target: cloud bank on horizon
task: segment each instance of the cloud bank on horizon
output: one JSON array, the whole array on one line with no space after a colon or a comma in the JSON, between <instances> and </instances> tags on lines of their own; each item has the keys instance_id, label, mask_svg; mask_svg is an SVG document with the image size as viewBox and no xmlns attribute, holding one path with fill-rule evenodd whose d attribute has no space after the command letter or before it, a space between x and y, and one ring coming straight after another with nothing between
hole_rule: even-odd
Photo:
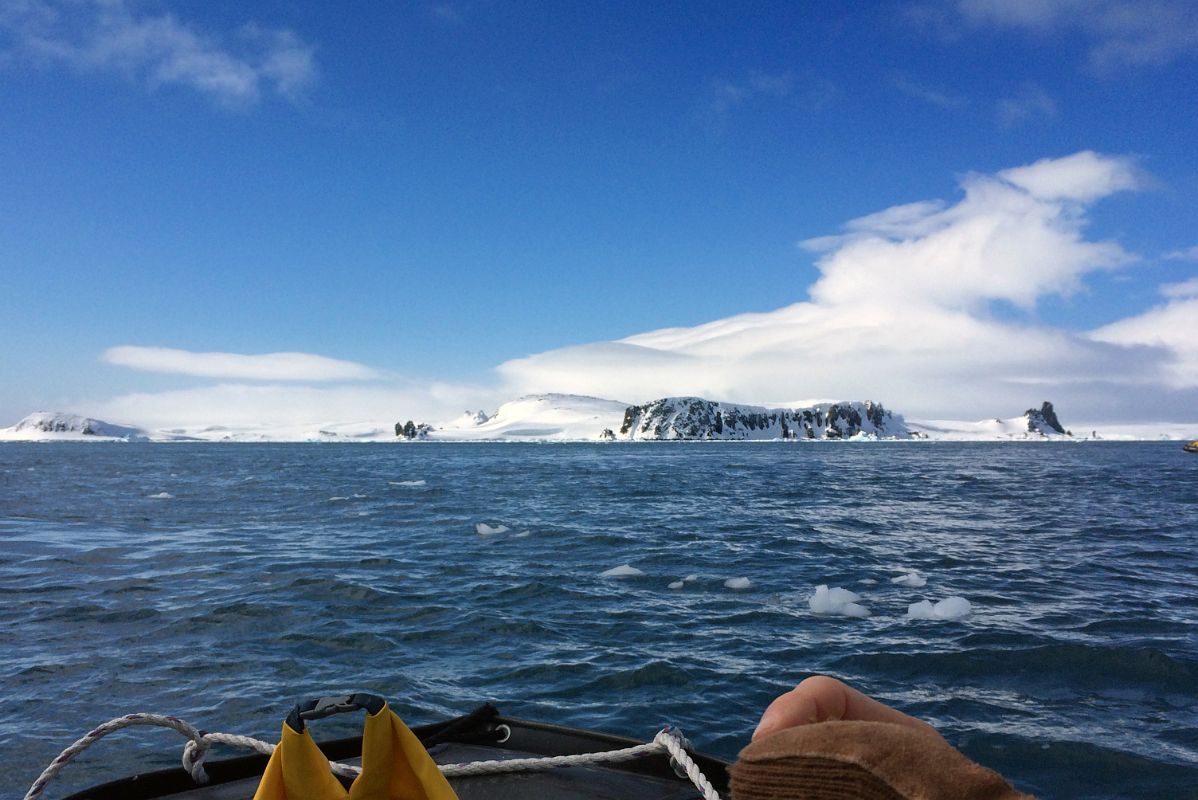
<instances>
[{"instance_id":1,"label":"cloud bank on horizon","mask_svg":"<svg viewBox=\"0 0 1198 800\"><path fill-rule=\"evenodd\" d=\"M1115 242L1086 239L1087 209L1112 194L1142 188L1149 182L1133 159L1085 151L988 174L968 174L959 179L963 196L953 204L933 199L896 206L847 222L840 233L799 243L818 254L819 279L807 289L808 299L770 312L742 314L689 328L660 329L622 339L557 349L505 362L497 367L498 382L471 385L402 379L361 364L302 353L247 355L126 346L110 348L101 357L109 363L139 370L223 380L217 385L124 395L98 404L98 411L110 418L146 425L300 423L328 420L448 419L467 407L491 407L519 395L558 392L638 402L669 395L697 395L724 401L772 405L801 405L817 400L878 400L913 418L977 418L1012 415L1047 398L1079 422L1134 418L1140 421L1190 421L1198 389L1198 279L1162 286L1159 306L1091 331L1072 331L1037 323L1030 314L1044 298L1083 293L1086 277L1100 271L1133 270L1140 259ZM1189 259L1190 250L1164 256Z\"/></svg>"},{"instance_id":2,"label":"cloud bank on horizon","mask_svg":"<svg viewBox=\"0 0 1198 800\"><path fill-rule=\"evenodd\" d=\"M1133 159L1084 152L988 174L969 174L960 179L963 197L951 206L936 200L900 205L848 222L841 234L802 242L803 247L819 252L819 279L808 289L809 299L771 312L743 314L693 327L657 330L619 340L558 349L504 363L497 369L510 393L564 392L634 398L692 394L738 402L786 404L799 398L876 399L915 417L1010 415L1043 397L1052 399L1076 417L1095 421L1132 412L1146 396L1159 398L1159 417L1186 415L1198 394L1198 293L1192 283L1164 287L1161 306L1094 331L1070 331L1035 323L1028 314L1043 297L1076 295L1091 272L1133 268L1138 259L1115 242L1086 240L1087 208L1107 196L1146 185Z\"/></svg>"}]
</instances>

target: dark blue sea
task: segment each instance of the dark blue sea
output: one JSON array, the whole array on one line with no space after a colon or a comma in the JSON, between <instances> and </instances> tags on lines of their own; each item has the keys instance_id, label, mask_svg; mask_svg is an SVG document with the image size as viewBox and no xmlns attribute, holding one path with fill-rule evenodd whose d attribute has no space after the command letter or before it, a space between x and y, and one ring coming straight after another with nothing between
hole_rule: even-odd
<instances>
[{"instance_id":1,"label":"dark blue sea","mask_svg":"<svg viewBox=\"0 0 1198 800\"><path fill-rule=\"evenodd\" d=\"M177 714L202 728L277 739L281 719L296 700L357 689L381 693L410 724L431 722L493 700L504 713L649 738L666 722L676 723L700 750L734 758L768 701L810 674L829 673L932 723L968 755L1042 797L1198 797L1198 460L1174 443L985 444L914 443L600 444L596 445L10 444L0 446L0 777L3 797L20 797L50 759L95 724L134 710ZM99 743L52 785L49 795L178 761L182 738L158 729L119 733ZM806 601L818 583L856 590L873 617L814 617ZM973 614L961 621L908 621L907 605L952 595L969 599ZM338 718L319 722L318 735L348 735L361 721ZM928 578L922 589L893 584L890 579L913 569ZM627 563L643 576L605 579L600 573ZM752 586L734 591L723 582L741 576ZM478 524L508 530L480 536Z\"/></svg>"}]
</instances>

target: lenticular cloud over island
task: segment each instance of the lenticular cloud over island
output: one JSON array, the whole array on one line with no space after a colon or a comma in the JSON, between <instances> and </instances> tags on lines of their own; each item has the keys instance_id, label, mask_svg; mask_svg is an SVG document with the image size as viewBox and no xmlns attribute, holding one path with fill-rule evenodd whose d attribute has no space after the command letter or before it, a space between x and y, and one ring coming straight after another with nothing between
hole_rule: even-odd
<instances>
[{"instance_id":1,"label":"lenticular cloud over island","mask_svg":"<svg viewBox=\"0 0 1198 800\"><path fill-rule=\"evenodd\" d=\"M1018 407L1030 393L1048 392L1082 416L1123 410L1129 382L1166 398L1170 390L1198 386L1198 375L1179 336L1164 333L1165 322L1189 308L1185 299L1170 299L1169 313L1147 314L1133 327L1108 326L1100 335L1051 327L1035 320L1036 303L1048 297L1076 295L1092 273L1134 268L1138 258L1115 242L1086 239L1087 210L1098 200L1145 184L1134 160L1085 152L988 174L967 174L959 180L963 195L957 202L925 201L897 206L848 222L840 234L801 242L803 249L817 253L818 278L808 289L809 299L770 312L743 314L692 327L662 329L621 339L554 350L501 364L498 372L516 392L558 391L621 397L696 395L742 402L763 402L784 397L878 398L909 413L927 416L960 414L962 410Z\"/></svg>"},{"instance_id":2,"label":"lenticular cloud over island","mask_svg":"<svg viewBox=\"0 0 1198 800\"><path fill-rule=\"evenodd\" d=\"M108 363L148 372L180 374L200 377L266 381L306 381L313 382L367 380L380 377L376 371L361 364L308 353L286 352L251 355L222 352L194 352L177 349L157 347L121 346L107 349L101 357Z\"/></svg>"}]
</instances>

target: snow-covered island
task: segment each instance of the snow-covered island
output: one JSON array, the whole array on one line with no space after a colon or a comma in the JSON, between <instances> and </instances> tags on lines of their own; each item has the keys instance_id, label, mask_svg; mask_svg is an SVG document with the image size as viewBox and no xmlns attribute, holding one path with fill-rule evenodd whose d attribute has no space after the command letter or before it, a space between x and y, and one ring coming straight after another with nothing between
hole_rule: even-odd
<instances>
[{"instance_id":1,"label":"snow-covered island","mask_svg":"<svg viewBox=\"0 0 1198 800\"><path fill-rule=\"evenodd\" d=\"M0 441L122 441L143 440L149 438L145 431L135 427L118 425L78 415L54 412L37 412L27 416L13 426L0 429Z\"/></svg>"},{"instance_id":2,"label":"snow-covered island","mask_svg":"<svg viewBox=\"0 0 1198 800\"><path fill-rule=\"evenodd\" d=\"M1078 441L1097 439L1139 440L1193 437L1189 425L1126 425L1087 430L1076 436L1062 425L1049 401L1011 418L970 421L908 419L874 401L829 402L783 408L727 403L696 397L666 397L639 404L576 395L546 394L526 396L503 404L492 414L473 410L441 423L417 420L336 422L311 425L203 426L154 430L67 413L37 412L0 431L0 441L357 442L504 442L767 441L868 441L895 440L970 441Z\"/></svg>"},{"instance_id":3,"label":"snow-covered island","mask_svg":"<svg viewBox=\"0 0 1198 800\"><path fill-rule=\"evenodd\" d=\"M429 441L529 440L546 441L836 441L936 439L947 440L1047 440L1072 436L1059 423L1051 402L1011 419L960 423L908 421L874 401L822 403L796 408L779 408L718 402L696 397L666 397L637 406L590 397L552 394L525 397L502 405L492 417L482 412L468 412L446 425L397 425L397 434L404 438Z\"/></svg>"}]
</instances>

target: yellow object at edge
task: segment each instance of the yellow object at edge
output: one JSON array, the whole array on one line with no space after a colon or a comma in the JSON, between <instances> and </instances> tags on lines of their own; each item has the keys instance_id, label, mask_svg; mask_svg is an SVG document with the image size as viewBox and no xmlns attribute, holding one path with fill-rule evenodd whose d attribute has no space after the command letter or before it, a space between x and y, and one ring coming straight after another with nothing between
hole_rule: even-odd
<instances>
[{"instance_id":1,"label":"yellow object at edge","mask_svg":"<svg viewBox=\"0 0 1198 800\"><path fill-rule=\"evenodd\" d=\"M362 748L362 772L347 791L331 772L328 760L316 745L307 730L299 734L285 723L282 729L282 738L268 763L253 800L396 800L459 800L420 741L385 704L378 713L366 717Z\"/></svg>"}]
</instances>

